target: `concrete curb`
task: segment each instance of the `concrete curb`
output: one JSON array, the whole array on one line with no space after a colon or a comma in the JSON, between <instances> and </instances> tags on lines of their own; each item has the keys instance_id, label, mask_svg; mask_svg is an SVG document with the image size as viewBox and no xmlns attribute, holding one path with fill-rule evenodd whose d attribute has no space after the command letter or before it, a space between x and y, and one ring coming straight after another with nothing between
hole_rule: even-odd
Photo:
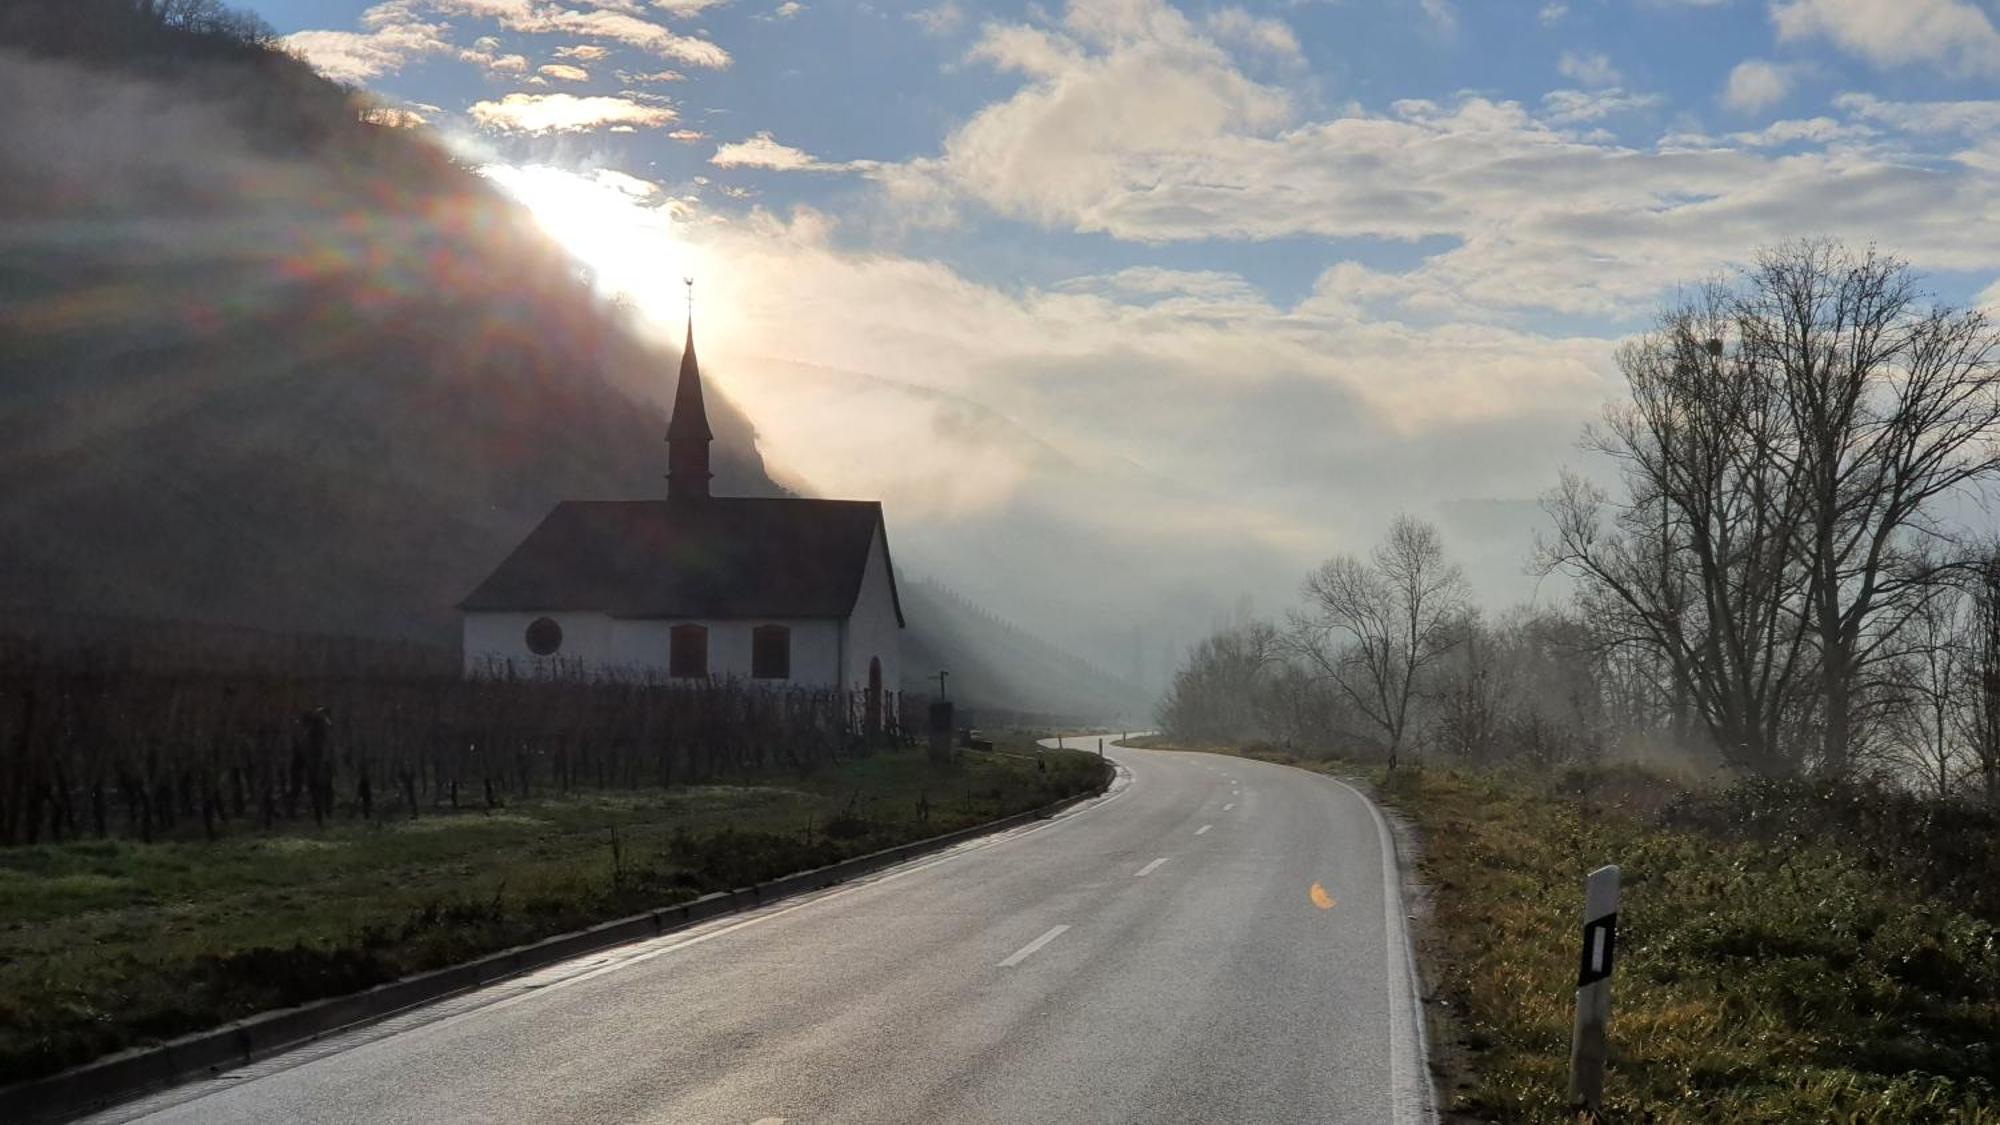
<instances>
[{"instance_id":1,"label":"concrete curb","mask_svg":"<svg viewBox=\"0 0 2000 1125\"><path fill-rule=\"evenodd\" d=\"M688 902L619 919L501 951L458 965L402 978L356 993L263 1013L147 1047L131 1049L42 1079L0 1088L0 1121L30 1123L70 1120L159 1089L252 1063L329 1035L379 1021L389 1016L582 955L680 930L707 920L829 887L969 840L1050 817L1105 793L1113 777L1106 776L1091 790L1035 809L734 890L711 893Z\"/></svg>"}]
</instances>

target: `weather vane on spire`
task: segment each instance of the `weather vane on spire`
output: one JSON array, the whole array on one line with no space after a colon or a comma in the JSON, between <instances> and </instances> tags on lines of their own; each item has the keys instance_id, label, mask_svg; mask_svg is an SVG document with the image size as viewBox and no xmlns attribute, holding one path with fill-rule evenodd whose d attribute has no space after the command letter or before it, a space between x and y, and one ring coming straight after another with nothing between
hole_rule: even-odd
<instances>
[{"instance_id":1,"label":"weather vane on spire","mask_svg":"<svg viewBox=\"0 0 2000 1125\"><path fill-rule=\"evenodd\" d=\"M684 276L683 280L687 291L687 306L688 318L691 324L692 312L692 291L695 279L691 276Z\"/></svg>"}]
</instances>

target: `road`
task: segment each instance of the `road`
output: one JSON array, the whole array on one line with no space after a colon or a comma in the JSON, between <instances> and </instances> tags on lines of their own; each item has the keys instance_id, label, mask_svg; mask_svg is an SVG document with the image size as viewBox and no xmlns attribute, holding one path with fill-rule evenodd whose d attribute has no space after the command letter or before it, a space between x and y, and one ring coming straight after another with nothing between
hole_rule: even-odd
<instances>
[{"instance_id":1,"label":"road","mask_svg":"<svg viewBox=\"0 0 2000 1125\"><path fill-rule=\"evenodd\" d=\"M1057 818L980 840L841 887L552 968L100 1115L101 1122L625 1122L751 1125L810 1122L1342 1122L1401 1125L1432 1120L1398 881L1380 818L1356 792L1331 779L1241 758L1111 748L1121 774L1112 791Z\"/></svg>"}]
</instances>

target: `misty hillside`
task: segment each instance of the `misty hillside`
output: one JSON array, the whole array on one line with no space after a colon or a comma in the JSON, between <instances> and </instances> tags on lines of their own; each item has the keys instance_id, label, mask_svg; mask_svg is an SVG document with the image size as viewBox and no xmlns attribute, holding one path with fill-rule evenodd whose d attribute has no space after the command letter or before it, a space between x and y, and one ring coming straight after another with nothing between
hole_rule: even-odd
<instances>
[{"instance_id":1,"label":"misty hillside","mask_svg":"<svg viewBox=\"0 0 2000 1125\"><path fill-rule=\"evenodd\" d=\"M368 104L289 57L234 37L157 28L135 20L128 5L35 3L0 13L0 453L0 605L39 628L69 612L94 623L126 618L457 644L456 602L560 499L661 495L665 465L663 391L679 359L646 346L522 211L424 134L370 123ZM711 393L718 493L776 494L743 413ZM913 611L922 650L949 664L992 665L1008 655L972 656ZM1036 708L1031 675L1014 678L1009 705Z\"/></svg>"},{"instance_id":2,"label":"misty hillside","mask_svg":"<svg viewBox=\"0 0 2000 1125\"><path fill-rule=\"evenodd\" d=\"M923 624L906 640L903 658L906 691L936 691L938 670L948 670L947 688L952 698L974 709L976 722L980 711L1025 713L1022 717L1088 717L1095 720L1143 723L1152 711L1152 700L1130 683L998 617L939 582L904 579L898 591L910 621ZM977 643L962 643L956 638L977 638Z\"/></svg>"}]
</instances>

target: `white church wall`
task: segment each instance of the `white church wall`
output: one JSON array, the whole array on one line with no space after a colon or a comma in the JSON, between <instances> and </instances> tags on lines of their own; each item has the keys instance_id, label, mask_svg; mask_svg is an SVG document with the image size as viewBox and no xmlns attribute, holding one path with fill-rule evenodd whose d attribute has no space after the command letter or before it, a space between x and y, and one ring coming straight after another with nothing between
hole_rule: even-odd
<instances>
[{"instance_id":1,"label":"white church wall","mask_svg":"<svg viewBox=\"0 0 2000 1125\"><path fill-rule=\"evenodd\" d=\"M866 690L870 657L881 660L884 690L900 693L900 655L901 631L897 622L886 542L883 530L878 526L871 545L860 589L847 632L847 676L851 690Z\"/></svg>"},{"instance_id":2,"label":"white church wall","mask_svg":"<svg viewBox=\"0 0 2000 1125\"><path fill-rule=\"evenodd\" d=\"M613 621L606 614L569 611L536 611L532 612L480 612L463 614L463 651L467 674L484 674L493 670L493 665L510 663L524 673L540 669L587 667L595 669L603 665L612 652ZM550 656L537 656L529 649L526 638L527 627L542 616L555 620L562 629L562 645Z\"/></svg>"},{"instance_id":3,"label":"white church wall","mask_svg":"<svg viewBox=\"0 0 2000 1125\"><path fill-rule=\"evenodd\" d=\"M530 612L481 612L465 614L463 649L467 674L485 674L509 662L524 673L544 668L595 673L651 673L665 678L668 671L672 628L680 624L699 624L708 629L708 671L712 678L752 679L752 629L772 623L791 629L790 679L758 682L810 687L831 686L839 681L840 622L830 619L617 619L600 613L550 610ZM556 621L563 633L561 648L549 656L535 656L527 646L527 626L542 616Z\"/></svg>"},{"instance_id":4,"label":"white church wall","mask_svg":"<svg viewBox=\"0 0 2000 1125\"><path fill-rule=\"evenodd\" d=\"M791 630L790 677L786 684L808 687L828 686L838 682L838 621L827 619L772 619L616 620L614 624L612 659L617 667L653 669L663 675L668 671L672 627L683 624L699 624L708 630L708 667L711 677L752 679L752 631L760 625L783 625Z\"/></svg>"}]
</instances>

